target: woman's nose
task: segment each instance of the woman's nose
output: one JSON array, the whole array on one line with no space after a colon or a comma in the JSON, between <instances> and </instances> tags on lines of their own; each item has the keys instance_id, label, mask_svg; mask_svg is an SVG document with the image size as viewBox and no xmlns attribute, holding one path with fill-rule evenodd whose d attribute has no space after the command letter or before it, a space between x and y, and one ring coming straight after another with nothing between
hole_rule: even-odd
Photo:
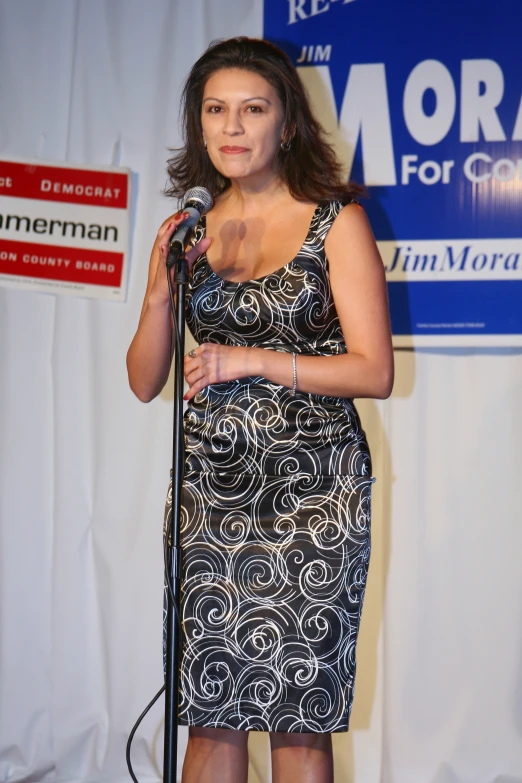
<instances>
[{"instance_id":1,"label":"woman's nose","mask_svg":"<svg viewBox=\"0 0 522 783\"><path fill-rule=\"evenodd\" d=\"M243 132L243 130L239 114L236 112L229 111L226 115L226 118L223 130L226 133L230 135L235 135Z\"/></svg>"}]
</instances>

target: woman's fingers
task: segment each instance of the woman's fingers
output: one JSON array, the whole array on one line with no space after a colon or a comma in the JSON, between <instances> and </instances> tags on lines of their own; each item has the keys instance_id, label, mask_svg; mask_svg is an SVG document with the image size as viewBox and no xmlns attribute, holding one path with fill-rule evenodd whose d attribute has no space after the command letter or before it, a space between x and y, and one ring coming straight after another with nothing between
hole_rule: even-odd
<instances>
[{"instance_id":1,"label":"woman's fingers","mask_svg":"<svg viewBox=\"0 0 522 783\"><path fill-rule=\"evenodd\" d=\"M192 385L190 387L184 395L183 399L186 400L192 399L197 393L209 385L206 379L204 378L201 380L197 381Z\"/></svg>"},{"instance_id":2,"label":"woman's fingers","mask_svg":"<svg viewBox=\"0 0 522 783\"><path fill-rule=\"evenodd\" d=\"M184 375L187 382L191 385L198 380L205 377L206 373L204 368L202 364L199 363L194 366L187 368L186 366Z\"/></svg>"},{"instance_id":3,"label":"woman's fingers","mask_svg":"<svg viewBox=\"0 0 522 783\"><path fill-rule=\"evenodd\" d=\"M191 385L197 380L204 376L204 372L202 358L201 356L197 356L194 350L194 356L189 355L193 352L190 352L184 356L184 376L187 382Z\"/></svg>"},{"instance_id":4,"label":"woman's fingers","mask_svg":"<svg viewBox=\"0 0 522 783\"><path fill-rule=\"evenodd\" d=\"M168 253L168 246L170 238L178 225L183 222L188 213L179 213L163 224L158 233L158 243L162 254L165 258ZM205 237L186 252L186 258L190 269L195 260L207 250L213 239Z\"/></svg>"},{"instance_id":5,"label":"woman's fingers","mask_svg":"<svg viewBox=\"0 0 522 783\"><path fill-rule=\"evenodd\" d=\"M198 354L195 349L184 356L184 375L189 387L184 396L185 401L191 399L200 391L211 383L211 374L208 356L205 360L205 348L200 345Z\"/></svg>"},{"instance_id":6,"label":"woman's fingers","mask_svg":"<svg viewBox=\"0 0 522 783\"><path fill-rule=\"evenodd\" d=\"M192 248L186 252L186 258L189 265L191 267L194 261L201 255L206 252L212 241L212 238L206 237L201 240Z\"/></svg>"},{"instance_id":7,"label":"woman's fingers","mask_svg":"<svg viewBox=\"0 0 522 783\"><path fill-rule=\"evenodd\" d=\"M190 387L183 399L190 399L205 387L233 377L228 374L230 370L227 366L228 356L239 349L224 345L211 343L203 343L184 356L184 375Z\"/></svg>"},{"instance_id":8,"label":"woman's fingers","mask_svg":"<svg viewBox=\"0 0 522 783\"><path fill-rule=\"evenodd\" d=\"M157 239L160 250L165 257L167 254L169 241L173 233L177 227L179 225L188 217L188 213L184 212L179 212L165 220L159 230Z\"/></svg>"},{"instance_id":9,"label":"woman's fingers","mask_svg":"<svg viewBox=\"0 0 522 783\"><path fill-rule=\"evenodd\" d=\"M163 235L169 231L171 231L181 223L189 216L187 212L180 211L170 216L163 222L158 231L158 237Z\"/></svg>"},{"instance_id":10,"label":"woman's fingers","mask_svg":"<svg viewBox=\"0 0 522 783\"><path fill-rule=\"evenodd\" d=\"M175 229L189 217L189 212L181 210L176 213L168 217L162 224L158 230L157 237L157 243L163 253L166 250L170 239ZM191 262L204 252L209 246L212 240L206 237L186 252L187 261Z\"/></svg>"},{"instance_id":11,"label":"woman's fingers","mask_svg":"<svg viewBox=\"0 0 522 783\"><path fill-rule=\"evenodd\" d=\"M200 358L196 353L195 349L194 348L184 356L184 365L185 373L192 370L196 366L200 363Z\"/></svg>"}]
</instances>

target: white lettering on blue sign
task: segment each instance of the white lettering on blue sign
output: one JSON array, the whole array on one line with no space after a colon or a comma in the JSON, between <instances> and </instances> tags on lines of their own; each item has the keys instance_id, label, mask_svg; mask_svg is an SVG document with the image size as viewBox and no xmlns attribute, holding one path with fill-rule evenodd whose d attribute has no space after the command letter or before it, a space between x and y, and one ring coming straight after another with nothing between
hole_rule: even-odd
<instances>
[{"instance_id":1,"label":"white lettering on blue sign","mask_svg":"<svg viewBox=\"0 0 522 783\"><path fill-rule=\"evenodd\" d=\"M329 66L302 66L298 68L301 78L312 98L315 112L339 149L347 171L351 171L356 148L360 137L365 184L371 186L397 185L385 63L351 64L339 117L336 110ZM407 78L403 94L403 113L406 126L412 138L422 146L433 146L445 139L454 124L457 106L457 95L451 72L438 60L425 60L415 66ZM481 131L486 141L505 141L507 136L496 110L504 92L504 79L501 67L492 60L462 60L462 77L460 95L460 139L462 143L477 142ZM522 163L505 158L495 163L485 153L475 153L464 163L464 174L471 182L483 182L491 178L505 182L517 177L521 179ZM402 158L401 184L408 185L413 173L423 185L448 184L454 161L425 160L417 166L417 156L405 154ZM436 110L428 116L423 106L424 94L431 89L436 97ZM522 97L511 139L522 140ZM316 61L318 46L303 47L300 62ZM478 171L477 161L493 164L491 170ZM322 89L315 89L319 81Z\"/></svg>"},{"instance_id":2,"label":"white lettering on blue sign","mask_svg":"<svg viewBox=\"0 0 522 783\"><path fill-rule=\"evenodd\" d=\"M293 24L306 19L329 11L332 4L338 2L343 5L356 1L354 0L288 0L289 10L288 25Z\"/></svg>"},{"instance_id":3,"label":"white lettering on blue sign","mask_svg":"<svg viewBox=\"0 0 522 783\"><path fill-rule=\"evenodd\" d=\"M316 63L329 62L331 57L332 49L331 44L323 46L319 45L303 46L300 57L295 61L298 65L305 62L310 63Z\"/></svg>"},{"instance_id":4,"label":"white lettering on blue sign","mask_svg":"<svg viewBox=\"0 0 522 783\"><path fill-rule=\"evenodd\" d=\"M486 141L505 141L506 137L496 110L502 99L504 92L504 75L499 65L493 60L476 59L462 61L461 68L461 85L460 139L464 142L475 142L479 141L481 129ZM481 85L485 86L481 95Z\"/></svg>"}]
</instances>

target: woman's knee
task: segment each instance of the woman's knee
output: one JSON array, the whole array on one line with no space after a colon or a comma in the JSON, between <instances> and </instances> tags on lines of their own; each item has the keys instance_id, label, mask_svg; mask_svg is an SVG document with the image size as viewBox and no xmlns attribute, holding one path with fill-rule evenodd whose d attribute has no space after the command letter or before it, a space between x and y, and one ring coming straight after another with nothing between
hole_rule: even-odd
<instances>
[{"instance_id":1,"label":"woman's knee","mask_svg":"<svg viewBox=\"0 0 522 783\"><path fill-rule=\"evenodd\" d=\"M290 733L280 732L270 732L270 738L271 750L287 749L295 749L296 753L302 752L306 754L310 751L316 751L331 752L331 733L302 733L294 732Z\"/></svg>"},{"instance_id":2,"label":"woman's knee","mask_svg":"<svg viewBox=\"0 0 522 783\"><path fill-rule=\"evenodd\" d=\"M193 744L213 746L217 747L221 746L232 745L236 747L246 747L248 740L248 732L229 729L194 726L189 726L189 739Z\"/></svg>"}]
</instances>

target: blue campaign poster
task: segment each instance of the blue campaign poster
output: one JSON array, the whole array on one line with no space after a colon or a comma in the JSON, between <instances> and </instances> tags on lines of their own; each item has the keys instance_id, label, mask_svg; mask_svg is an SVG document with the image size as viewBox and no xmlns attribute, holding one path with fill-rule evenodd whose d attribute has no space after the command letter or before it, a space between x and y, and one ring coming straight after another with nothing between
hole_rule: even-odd
<instances>
[{"instance_id":1,"label":"blue campaign poster","mask_svg":"<svg viewBox=\"0 0 522 783\"><path fill-rule=\"evenodd\" d=\"M522 3L511 0L462 0L450 3L431 3L414 0L264 0L264 37L280 45L297 65L316 111L346 166L346 176L366 185L371 197L364 203L381 251L387 274L395 345L522 345L522 58L519 39L522 22Z\"/></svg>"}]
</instances>

